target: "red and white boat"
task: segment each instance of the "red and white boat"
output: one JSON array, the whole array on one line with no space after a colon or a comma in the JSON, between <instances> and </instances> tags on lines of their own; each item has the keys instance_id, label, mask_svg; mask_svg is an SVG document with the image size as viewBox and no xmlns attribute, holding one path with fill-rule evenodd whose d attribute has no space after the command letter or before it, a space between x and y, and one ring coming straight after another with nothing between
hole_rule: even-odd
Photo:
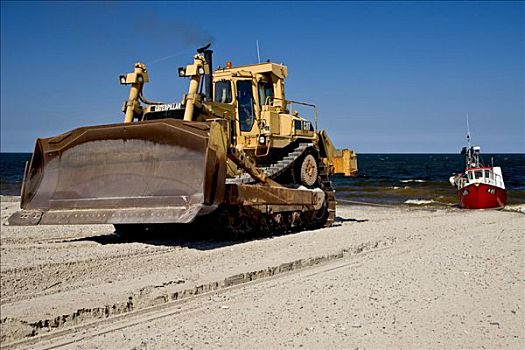
<instances>
[{"instance_id":1,"label":"red and white boat","mask_svg":"<svg viewBox=\"0 0 525 350\"><path fill-rule=\"evenodd\" d=\"M492 166L484 166L480 158L480 146L470 146L470 138L467 133L468 146L463 148L462 152L466 157L466 168L465 173L452 176L449 180L453 186L457 187L457 196L461 207L467 209L503 208L506 204L507 200L507 195L503 179L501 168Z\"/></svg>"}]
</instances>

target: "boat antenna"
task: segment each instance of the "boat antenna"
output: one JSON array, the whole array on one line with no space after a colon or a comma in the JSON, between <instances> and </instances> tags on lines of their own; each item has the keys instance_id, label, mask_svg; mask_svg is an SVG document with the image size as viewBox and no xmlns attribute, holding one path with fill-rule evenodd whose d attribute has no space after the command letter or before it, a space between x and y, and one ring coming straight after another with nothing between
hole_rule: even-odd
<instances>
[{"instance_id":1,"label":"boat antenna","mask_svg":"<svg viewBox=\"0 0 525 350\"><path fill-rule=\"evenodd\" d=\"M466 158L465 157L466 163L466 168L468 169L472 164L472 158L473 154L472 153L473 151L470 144L470 135L469 116L467 111L466 116L467 132L466 136L467 142L467 147L463 148L465 152Z\"/></svg>"},{"instance_id":2,"label":"boat antenna","mask_svg":"<svg viewBox=\"0 0 525 350\"><path fill-rule=\"evenodd\" d=\"M258 61L259 65L261 63L260 56L259 43L257 39L256 41L257 51Z\"/></svg>"},{"instance_id":3,"label":"boat antenna","mask_svg":"<svg viewBox=\"0 0 525 350\"><path fill-rule=\"evenodd\" d=\"M467 132L466 139L467 137L468 148L470 148L470 138L471 138L470 134L469 119L469 115L467 111L466 118L467 128Z\"/></svg>"}]
</instances>

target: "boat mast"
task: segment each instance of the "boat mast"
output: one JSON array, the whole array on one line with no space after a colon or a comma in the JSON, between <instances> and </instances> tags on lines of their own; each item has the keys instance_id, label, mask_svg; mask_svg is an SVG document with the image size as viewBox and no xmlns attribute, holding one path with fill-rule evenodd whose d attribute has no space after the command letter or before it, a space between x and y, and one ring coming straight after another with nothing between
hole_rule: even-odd
<instances>
[{"instance_id":1,"label":"boat mast","mask_svg":"<svg viewBox=\"0 0 525 350\"><path fill-rule=\"evenodd\" d=\"M471 146L470 145L470 133L469 120L469 116L468 111L466 115L467 131L467 136L466 134L467 142L467 146L469 150Z\"/></svg>"},{"instance_id":2,"label":"boat mast","mask_svg":"<svg viewBox=\"0 0 525 350\"><path fill-rule=\"evenodd\" d=\"M481 166L479 158L479 147L475 147L471 146L471 135L469 121L469 115L467 111L466 117L467 129L467 133L466 137L467 141L466 158L466 168L472 168Z\"/></svg>"},{"instance_id":3,"label":"boat mast","mask_svg":"<svg viewBox=\"0 0 525 350\"><path fill-rule=\"evenodd\" d=\"M468 111L466 115L467 130L466 139L467 139L466 158L466 169L468 169L471 165L472 151L470 143L470 135L469 118Z\"/></svg>"}]
</instances>

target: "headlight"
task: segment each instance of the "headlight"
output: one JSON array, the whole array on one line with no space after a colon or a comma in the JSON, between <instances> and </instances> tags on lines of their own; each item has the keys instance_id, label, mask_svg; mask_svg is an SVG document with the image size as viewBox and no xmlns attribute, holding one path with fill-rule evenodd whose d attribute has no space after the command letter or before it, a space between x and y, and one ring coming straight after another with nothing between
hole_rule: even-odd
<instances>
[{"instance_id":1,"label":"headlight","mask_svg":"<svg viewBox=\"0 0 525 350\"><path fill-rule=\"evenodd\" d=\"M199 75L203 75L205 74L205 70L204 67L200 66L198 69L198 71Z\"/></svg>"},{"instance_id":2,"label":"headlight","mask_svg":"<svg viewBox=\"0 0 525 350\"><path fill-rule=\"evenodd\" d=\"M259 138L259 143L262 144L266 144L266 139L265 135L261 135Z\"/></svg>"},{"instance_id":3,"label":"headlight","mask_svg":"<svg viewBox=\"0 0 525 350\"><path fill-rule=\"evenodd\" d=\"M185 77L186 75L186 71L185 67L179 67L178 69L178 73L179 77Z\"/></svg>"},{"instance_id":4,"label":"headlight","mask_svg":"<svg viewBox=\"0 0 525 350\"><path fill-rule=\"evenodd\" d=\"M126 75L120 75L119 80L120 80L120 84L125 85L126 83Z\"/></svg>"}]
</instances>

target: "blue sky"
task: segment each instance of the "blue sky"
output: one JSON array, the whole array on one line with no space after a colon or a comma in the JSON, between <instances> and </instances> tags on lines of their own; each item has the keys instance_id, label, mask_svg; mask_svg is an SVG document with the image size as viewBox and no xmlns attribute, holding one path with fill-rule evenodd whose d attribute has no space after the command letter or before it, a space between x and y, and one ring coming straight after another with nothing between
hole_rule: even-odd
<instances>
[{"instance_id":1,"label":"blue sky","mask_svg":"<svg viewBox=\"0 0 525 350\"><path fill-rule=\"evenodd\" d=\"M354 148L358 153L456 153L465 143L465 114L469 112L473 141L481 145L484 152L525 152L525 70L525 4L518 2L75 2L2 2L1 8L1 152L31 151L36 137L49 137L79 126L118 122L124 118L120 108L129 91L118 84L118 75L130 71L136 61L146 62L150 73L150 82L145 89L146 98L167 101L179 101L189 81L177 78L177 67L191 62L194 49L209 41L213 42L215 66L230 60L236 65L257 63L256 41L260 41L261 59L287 64L289 72L286 89L288 98L315 103L319 108L320 127L327 129L337 146Z\"/></svg>"}]
</instances>

